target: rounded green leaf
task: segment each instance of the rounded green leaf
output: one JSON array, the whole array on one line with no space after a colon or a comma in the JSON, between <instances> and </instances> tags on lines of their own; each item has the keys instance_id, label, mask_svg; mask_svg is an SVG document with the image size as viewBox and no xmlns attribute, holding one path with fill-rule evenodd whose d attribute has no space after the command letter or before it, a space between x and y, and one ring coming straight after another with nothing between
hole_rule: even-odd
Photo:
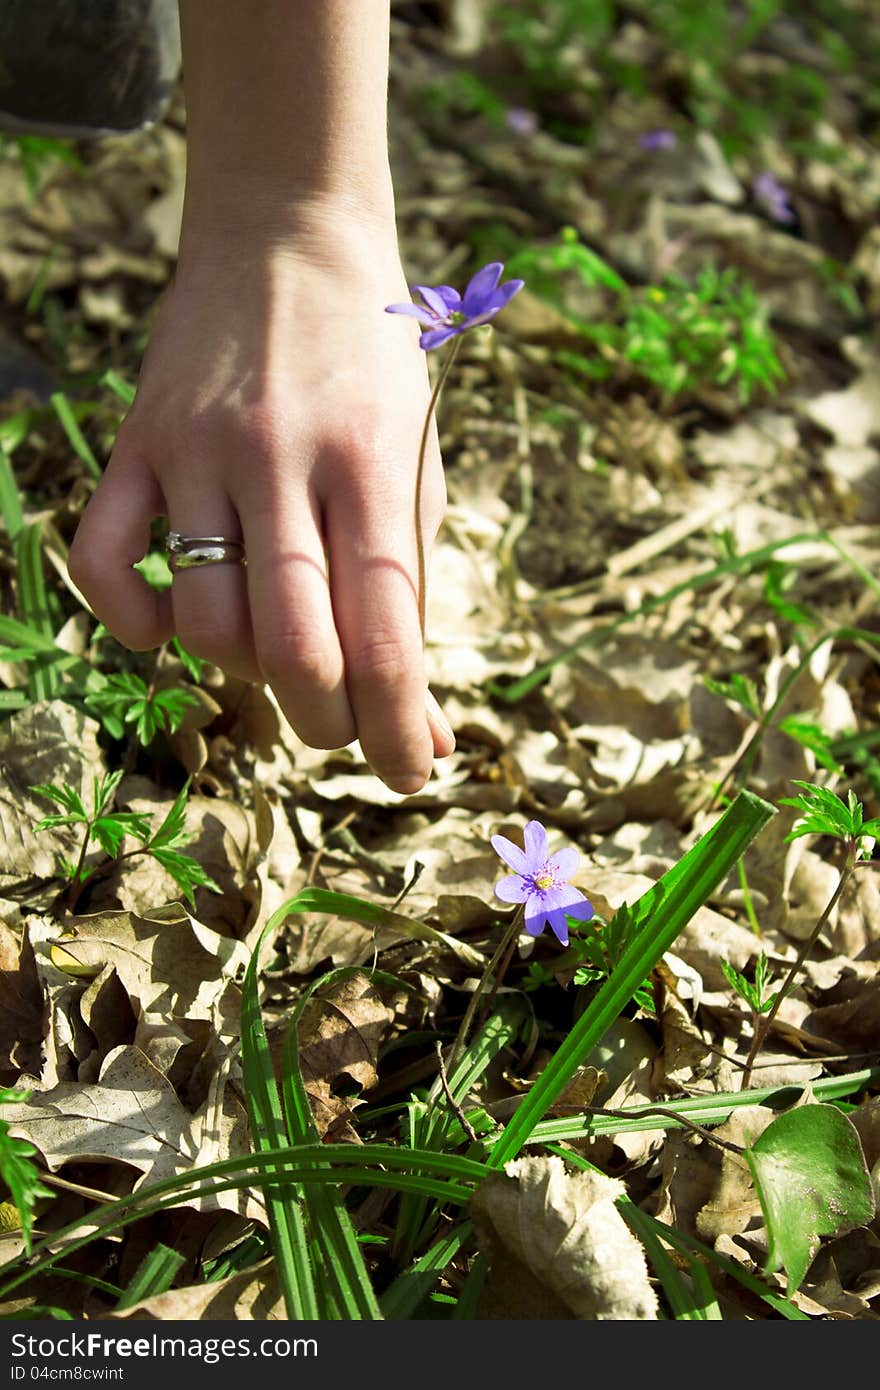
<instances>
[{"instance_id":1,"label":"rounded green leaf","mask_svg":"<svg viewBox=\"0 0 880 1390\"><path fill-rule=\"evenodd\" d=\"M871 1182L858 1134L851 1122L834 1105L810 1104L788 1111L773 1121L746 1153L762 1207L768 1236L767 1272L786 1269L788 1295L799 1287L824 1235L838 1235L874 1219L875 1205Z\"/></svg>"}]
</instances>

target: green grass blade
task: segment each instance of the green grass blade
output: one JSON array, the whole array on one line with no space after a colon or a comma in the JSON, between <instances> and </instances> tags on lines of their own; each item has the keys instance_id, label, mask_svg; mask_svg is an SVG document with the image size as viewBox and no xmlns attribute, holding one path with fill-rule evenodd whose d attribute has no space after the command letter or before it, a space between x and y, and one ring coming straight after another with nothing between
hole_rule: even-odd
<instances>
[{"instance_id":1,"label":"green grass blade","mask_svg":"<svg viewBox=\"0 0 880 1390\"><path fill-rule=\"evenodd\" d=\"M488 1263L483 1255L479 1254L474 1260L465 1280L453 1314L453 1320L462 1320L473 1321L477 1320L479 1302L488 1274Z\"/></svg>"},{"instance_id":2,"label":"green grass blade","mask_svg":"<svg viewBox=\"0 0 880 1390\"><path fill-rule=\"evenodd\" d=\"M310 1223L323 1258L321 1267L326 1276L340 1316L345 1320L376 1320L382 1317L355 1232L338 1186L329 1187L307 1183L304 1187L304 1199L310 1211ZM291 1018L286 1034L282 1068L282 1093L289 1143L294 1146L318 1141L318 1135L301 1072L297 1029L304 1009L317 988L354 974L353 968L331 972L312 984L302 995Z\"/></svg>"},{"instance_id":3,"label":"green grass blade","mask_svg":"<svg viewBox=\"0 0 880 1390\"><path fill-rule=\"evenodd\" d=\"M5 448L0 447L0 514L3 518L10 540L14 542L22 529L24 522L21 498L9 455Z\"/></svg>"},{"instance_id":4,"label":"green grass blade","mask_svg":"<svg viewBox=\"0 0 880 1390\"><path fill-rule=\"evenodd\" d=\"M39 522L22 526L15 543L17 567L19 612L23 623L40 634L54 650L54 635L43 570L42 543L42 528ZM51 659L35 658L29 673L29 687L33 700L51 699L59 692L61 684L58 671Z\"/></svg>"},{"instance_id":5,"label":"green grass blade","mask_svg":"<svg viewBox=\"0 0 880 1390\"><path fill-rule=\"evenodd\" d=\"M258 946L251 958L244 982L242 1002L242 1067L253 1143L258 1153L285 1145L286 1132L261 1012L258 991ZM266 1182L263 1187L278 1270L288 1316L291 1320L314 1319L320 1316L317 1302L299 1191L280 1169L280 1182Z\"/></svg>"},{"instance_id":6,"label":"green grass blade","mask_svg":"<svg viewBox=\"0 0 880 1390\"><path fill-rule=\"evenodd\" d=\"M654 1271L661 1284L675 1320L717 1320L721 1316L714 1293L709 1282L708 1299L705 1284L701 1279L699 1292L691 1288L682 1273L672 1261L646 1215L632 1201L618 1201L618 1209L632 1232L639 1240ZM691 1260L692 1277L698 1261Z\"/></svg>"},{"instance_id":7,"label":"green grass blade","mask_svg":"<svg viewBox=\"0 0 880 1390\"><path fill-rule=\"evenodd\" d=\"M100 464L92 451L79 426L71 402L63 391L52 393L50 400L71 446L84 465L88 474L96 481L100 481L104 473Z\"/></svg>"},{"instance_id":8,"label":"green grass blade","mask_svg":"<svg viewBox=\"0 0 880 1390\"><path fill-rule=\"evenodd\" d=\"M150 1251L141 1263L116 1306L117 1311L129 1308L143 1300L164 1293L170 1289L176 1275L187 1260L182 1255L160 1242L154 1249Z\"/></svg>"},{"instance_id":9,"label":"green grass blade","mask_svg":"<svg viewBox=\"0 0 880 1390\"><path fill-rule=\"evenodd\" d=\"M319 912L345 917L363 924L380 928L389 927L413 939L434 941L447 947L466 963L482 967L486 962L474 949L433 927L383 906L355 896L318 888L303 888L287 906L287 912Z\"/></svg>"},{"instance_id":10,"label":"green grass blade","mask_svg":"<svg viewBox=\"0 0 880 1390\"><path fill-rule=\"evenodd\" d=\"M492 1016L486 1021L464 1052L448 1080L449 1090L459 1107L465 1102L471 1090L501 1049L513 1040L520 1026L521 1014L519 1006L508 1000L501 1000ZM444 1094L439 1076L429 1093L427 1110L421 1111L410 1110L410 1144L439 1152L464 1142L466 1137ZM428 1213L428 1205L423 1199L404 1197L399 1205L393 1245L395 1256L400 1260L410 1259L420 1239Z\"/></svg>"},{"instance_id":11,"label":"green grass blade","mask_svg":"<svg viewBox=\"0 0 880 1390\"><path fill-rule=\"evenodd\" d=\"M456 1226L432 1245L411 1267L401 1272L381 1297L380 1306L383 1319L400 1321L409 1319L433 1286L439 1274L447 1267L469 1240L473 1232L472 1224L468 1221Z\"/></svg>"},{"instance_id":12,"label":"green grass blade","mask_svg":"<svg viewBox=\"0 0 880 1390\"><path fill-rule=\"evenodd\" d=\"M107 369L100 378L102 384L107 386L128 408L133 405L136 393L136 388L113 369Z\"/></svg>"},{"instance_id":13,"label":"green grass blade","mask_svg":"<svg viewBox=\"0 0 880 1390\"><path fill-rule=\"evenodd\" d=\"M541 1121L533 1130L531 1141L545 1143L556 1140L588 1137L609 1134L643 1132L685 1127L675 1118L678 1113L686 1120L705 1126L724 1123L737 1108L758 1104L781 1110L791 1107L802 1098L804 1089L801 1085L777 1086L671 1100L658 1107L626 1107L612 1114L590 1114ZM811 1092L816 1100L829 1101L853 1094L880 1082L880 1067L873 1067L835 1077L819 1079L810 1083Z\"/></svg>"},{"instance_id":14,"label":"green grass blade","mask_svg":"<svg viewBox=\"0 0 880 1390\"><path fill-rule=\"evenodd\" d=\"M227 1159L146 1187L95 1212L91 1210L60 1231L54 1232L33 1246L29 1262L23 1251L0 1268L0 1275L9 1275L0 1288L1 1299L36 1275L108 1233L179 1204L188 1195L208 1196L254 1186L255 1174L264 1175L277 1188L279 1172L287 1183L318 1182L386 1187L399 1192L411 1192L463 1207L469 1205L475 1184L487 1177L487 1165L452 1155L439 1155L423 1151L404 1151L392 1145L370 1144L353 1151L350 1144L315 1145L287 1147ZM77 1238L76 1231L87 1224L88 1233ZM16 1273L16 1269L27 1262L27 1268Z\"/></svg>"},{"instance_id":15,"label":"green grass blade","mask_svg":"<svg viewBox=\"0 0 880 1390\"><path fill-rule=\"evenodd\" d=\"M696 1238L670 1227L645 1213L641 1213L645 1220L652 1225L658 1237L686 1256L695 1255L715 1265L765 1302L776 1312L788 1320L811 1320L808 1314L804 1313L786 1298L767 1287L757 1276L753 1275L731 1258L713 1249Z\"/></svg>"},{"instance_id":16,"label":"green grass blade","mask_svg":"<svg viewBox=\"0 0 880 1390\"><path fill-rule=\"evenodd\" d=\"M748 791L741 791L712 829L632 907L639 929L620 961L536 1081L493 1148L490 1166L501 1169L530 1140L533 1130L565 1086L632 997L634 991L647 976L701 906L732 869L742 852L775 813L774 807Z\"/></svg>"}]
</instances>

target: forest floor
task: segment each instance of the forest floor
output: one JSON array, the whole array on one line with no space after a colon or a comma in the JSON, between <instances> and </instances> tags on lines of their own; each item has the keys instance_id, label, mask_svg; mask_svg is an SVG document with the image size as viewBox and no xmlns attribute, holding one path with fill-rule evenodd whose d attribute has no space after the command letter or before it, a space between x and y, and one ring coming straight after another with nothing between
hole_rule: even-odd
<instances>
[{"instance_id":1,"label":"forest floor","mask_svg":"<svg viewBox=\"0 0 880 1390\"><path fill-rule=\"evenodd\" d=\"M399 6L394 15L390 128L402 250L410 282L459 284L490 259L527 282L490 330L467 334L437 410L450 505L430 566L426 669L458 740L419 795L401 797L373 775L357 748L310 750L285 723L270 693L194 664L172 648L134 656L100 632L66 574L66 551L119 424L159 296L173 272L186 156L182 97L154 129L77 148L78 165L46 164L33 193L11 146L0 161L0 266L6 335L26 348L0 418L6 536L0 536L3 637L0 692L0 1081L31 1096L0 1105L0 1118L34 1144L43 1187L33 1204L36 1241L145 1186L251 1150L240 1044L244 971L272 914L305 889L352 895L361 909L290 914L262 945L262 1013L279 1073L285 1024L304 989L342 967L301 1019L299 1053L317 1131L330 1145L403 1144L438 1076L437 1043L449 1044L511 914L492 894L504 867L489 840L499 833L519 844L529 820L581 854L573 882L597 910L564 950L550 933L521 940L492 1000L499 1041L454 1110L502 1127L540 1078L602 984L597 928L684 860L742 786L777 811L701 905L543 1115L572 1123L528 1152L546 1168L519 1172L525 1215L538 1235L566 1152L597 1167L640 1210L697 1243L673 1263L724 1318L870 1319L880 1317L880 1230L874 1218L821 1227L796 1288L769 1234L753 1171L716 1140L748 1149L786 1108L831 1100L857 1134L865 1170L880 1172L880 878L866 859L822 921L845 867L843 845L829 833L792 837L798 781L819 785L880 815L880 228L880 156L869 63L835 72L807 29L783 14L740 59L738 100L760 106L780 72L826 71L825 107L800 142L779 134L791 112L750 141L688 115L682 55L636 21L618 25L586 83L527 65L512 38L476 46ZM257 1184L210 1198L193 1194L24 1275L24 1237L13 1201L0 1204L0 1312L18 1317L43 1307L90 1318L283 1318L263 1192ZM408 1316L538 1317L653 1316L614 1301L585 1313L544 1251L509 1247L489 1198ZM71 894L57 865L78 855L83 826L33 827L55 808L34 786L67 783L91 806L93 779L120 772L114 808L162 820L189 779L184 850L218 886L181 894L180 877L147 851L108 863L94 842L86 862L102 871ZM390 1188L349 1185L349 1205L378 1295L453 1222L445 1208L421 1230ZM780 371L772 389L719 378L744 320L701 276L709 267L753 288ZM748 1068L755 1103L707 1112L701 1128L589 1126L596 1113L735 1095ZM777 989L818 922L818 936L749 1068L756 1017L722 961L753 983L760 957ZM674 367L695 333L721 336L721 346L670 385L638 351L657 334ZM136 725L137 694L170 693L166 729ZM103 721L90 681L140 677ZM158 1246L175 1252L164 1281L132 1282ZM661 1316L677 1316L668 1278L648 1259ZM651 72L647 91L614 85L609 72ZM772 172L786 199L769 203L754 179ZM28 650L25 627L58 650ZM460 1153L484 1152L459 1130Z\"/></svg>"}]
</instances>

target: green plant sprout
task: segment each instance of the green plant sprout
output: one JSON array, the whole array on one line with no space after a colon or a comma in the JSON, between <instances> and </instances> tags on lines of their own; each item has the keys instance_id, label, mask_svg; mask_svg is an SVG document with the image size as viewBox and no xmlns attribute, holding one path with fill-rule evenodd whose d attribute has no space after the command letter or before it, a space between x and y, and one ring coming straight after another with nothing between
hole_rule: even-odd
<instances>
[{"instance_id":1,"label":"green plant sprout","mask_svg":"<svg viewBox=\"0 0 880 1390\"><path fill-rule=\"evenodd\" d=\"M726 960L720 960L721 968L728 982L735 991L748 1005L754 1017L772 1008L779 992L768 993L769 978L767 957L762 950L755 962L753 980L749 980L745 975L738 971Z\"/></svg>"},{"instance_id":2,"label":"green plant sprout","mask_svg":"<svg viewBox=\"0 0 880 1390\"><path fill-rule=\"evenodd\" d=\"M185 815L190 783L188 779L160 826L153 832L151 814L110 810L124 772L120 770L93 779L93 812L88 813L78 792L69 784L37 784L29 788L62 808L60 812L44 817L34 827L36 832L64 826L84 825L85 830L76 862L61 859L59 867L68 884L67 907L72 912L87 885L112 871L119 862L142 854L148 854L167 870L190 905L194 907L196 886L220 892L220 888L195 859L179 851L191 838L185 827ZM97 842L107 859L93 867L86 867L86 855L91 842ZM137 848L122 851L127 836L141 841Z\"/></svg>"},{"instance_id":3,"label":"green plant sprout","mask_svg":"<svg viewBox=\"0 0 880 1390\"><path fill-rule=\"evenodd\" d=\"M596 917L587 925L580 926L574 945L584 963L575 970L574 983L581 986L603 982L611 975L633 943L639 930L636 914L627 904L622 904L608 923ZM632 1000L647 1013L656 1013L653 988L650 978L646 978L633 992Z\"/></svg>"},{"instance_id":4,"label":"green plant sprout","mask_svg":"<svg viewBox=\"0 0 880 1390\"><path fill-rule=\"evenodd\" d=\"M156 691L134 672L110 674L102 688L86 695L84 701L86 709L97 716L109 734L118 739L123 737L126 725L133 725L139 742L146 748L158 732L176 732L181 726L187 709L197 704L195 696L185 689L177 686Z\"/></svg>"},{"instance_id":5,"label":"green plant sprout","mask_svg":"<svg viewBox=\"0 0 880 1390\"><path fill-rule=\"evenodd\" d=\"M606 378L623 369L659 388L665 402L700 387L734 385L741 403L748 403L756 387L772 393L784 375L769 322L769 309L750 284L732 267L721 270L710 264L700 269L693 284L679 276L669 276L659 285L633 289L599 255L581 243L575 228L563 227L557 244L522 249L507 262L510 273L526 277L533 292L554 305L597 350L591 357L568 351L556 354L559 363L591 379ZM588 290L607 290L618 298L607 321L595 322L574 311L567 302L564 276L573 276Z\"/></svg>"},{"instance_id":6,"label":"green plant sprout","mask_svg":"<svg viewBox=\"0 0 880 1390\"><path fill-rule=\"evenodd\" d=\"M780 804L796 808L800 813L786 838L787 843L808 834L829 835L844 845L844 860L835 889L810 934L801 944L796 957L768 1010L756 1016L752 1041L742 1076L742 1089L747 1089L755 1061L783 1000L790 991L798 974L840 898L848 880L857 866L874 863L871 859L875 841L880 834L880 818L865 820L862 804L850 788L845 800L827 788L796 779L793 784L801 789L801 794L791 798L781 798Z\"/></svg>"}]
</instances>

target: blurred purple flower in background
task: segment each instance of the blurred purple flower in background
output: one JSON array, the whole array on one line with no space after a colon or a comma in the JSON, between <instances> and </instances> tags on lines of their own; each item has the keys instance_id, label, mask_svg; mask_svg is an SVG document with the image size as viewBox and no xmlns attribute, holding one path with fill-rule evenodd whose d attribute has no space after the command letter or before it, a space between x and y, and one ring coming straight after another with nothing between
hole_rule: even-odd
<instances>
[{"instance_id":1,"label":"blurred purple flower in background","mask_svg":"<svg viewBox=\"0 0 880 1390\"><path fill-rule=\"evenodd\" d=\"M385 312L403 314L417 319L430 330L421 334L419 341L421 347L426 351L437 347L450 338L492 319L524 285L524 280L514 279L499 286L503 263L489 263L477 272L468 283L463 296L451 286L413 286L413 293L418 293L424 301L423 305L410 303L387 306Z\"/></svg>"},{"instance_id":2,"label":"blurred purple flower in background","mask_svg":"<svg viewBox=\"0 0 880 1390\"><path fill-rule=\"evenodd\" d=\"M535 134L539 127L539 122L535 112L523 107L515 106L507 109L505 121L507 127L512 133L525 137Z\"/></svg>"},{"instance_id":3,"label":"blurred purple flower in background","mask_svg":"<svg viewBox=\"0 0 880 1390\"><path fill-rule=\"evenodd\" d=\"M772 220L782 223L791 224L797 221L797 215L790 203L788 191L772 173L764 172L755 178L752 185L753 198Z\"/></svg>"},{"instance_id":4,"label":"blurred purple flower in background","mask_svg":"<svg viewBox=\"0 0 880 1390\"><path fill-rule=\"evenodd\" d=\"M677 137L671 129L659 128L644 133L640 138L639 144L642 149L648 151L655 151L674 149L677 143Z\"/></svg>"},{"instance_id":5,"label":"blurred purple flower in background","mask_svg":"<svg viewBox=\"0 0 880 1390\"><path fill-rule=\"evenodd\" d=\"M588 921L594 914L594 909L581 892L568 882L577 867L580 857L578 851L570 846L550 855L546 829L534 819L524 827L524 850L502 835L491 836L491 845L506 864L516 872L499 881L495 888L495 896L506 902L525 904L524 922L526 931L533 936L540 935L547 922L563 947L568 945L569 933L566 915Z\"/></svg>"}]
</instances>

